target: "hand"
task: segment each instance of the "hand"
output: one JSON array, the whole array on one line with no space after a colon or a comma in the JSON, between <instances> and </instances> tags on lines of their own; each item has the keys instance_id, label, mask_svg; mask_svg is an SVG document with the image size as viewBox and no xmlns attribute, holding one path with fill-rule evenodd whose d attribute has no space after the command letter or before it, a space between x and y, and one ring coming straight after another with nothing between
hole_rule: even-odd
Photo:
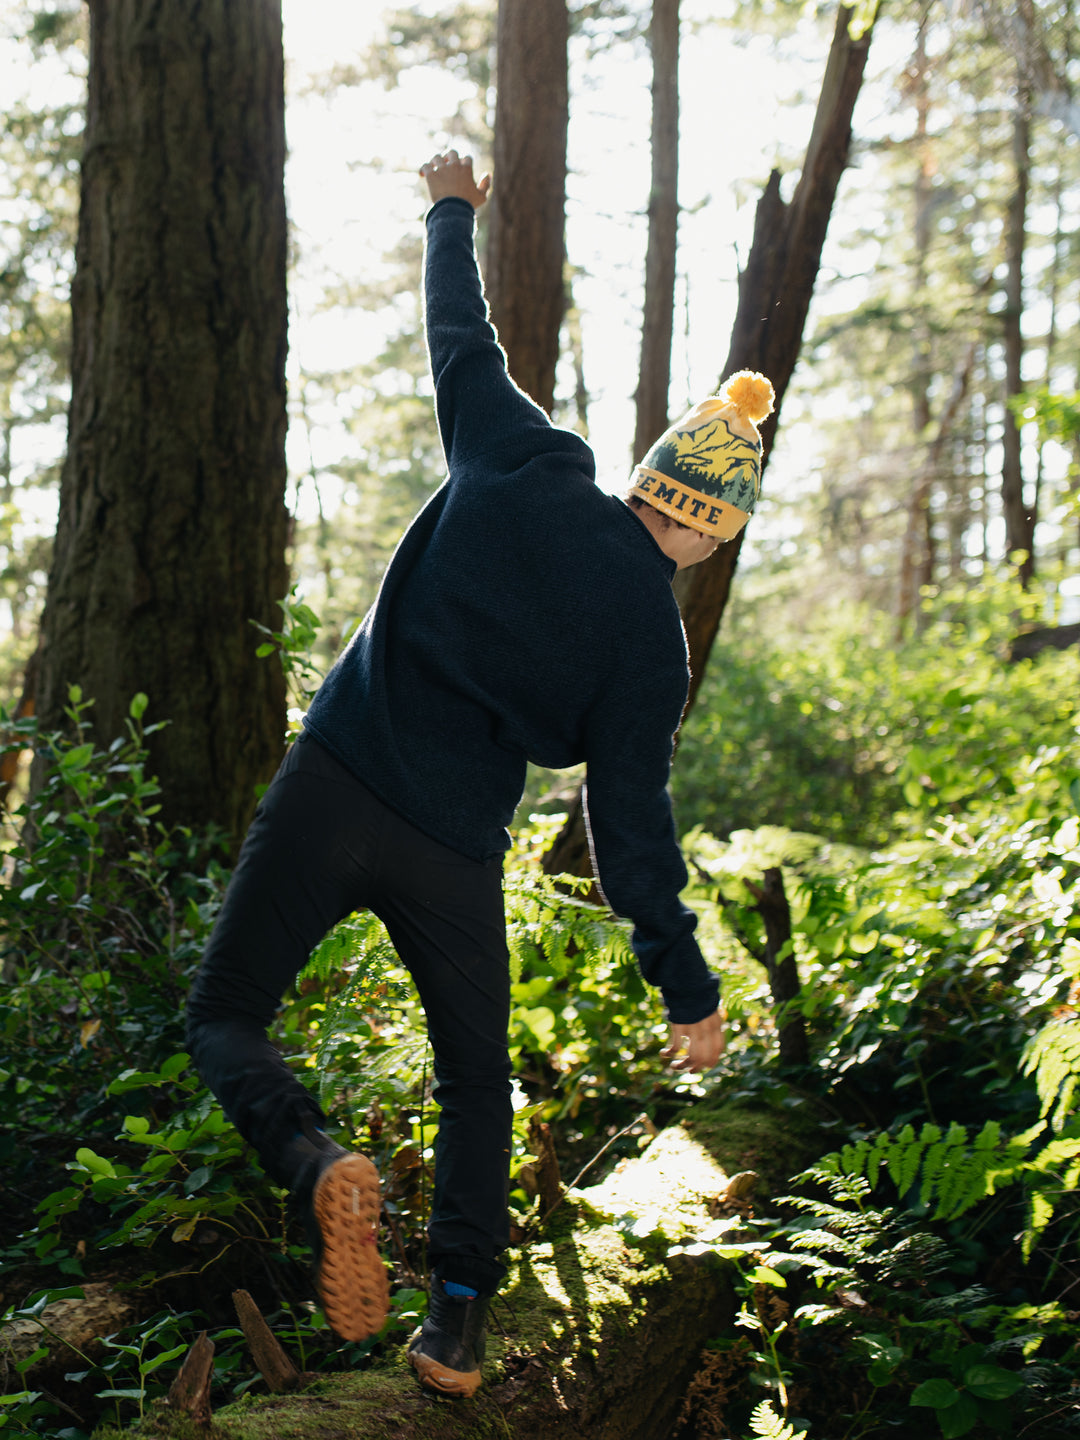
<instances>
[{"instance_id":1,"label":"hand","mask_svg":"<svg viewBox=\"0 0 1080 1440\"><path fill-rule=\"evenodd\" d=\"M671 1024L669 1044L661 1051L662 1058L669 1061L672 1069L679 1071L705 1072L716 1064L725 1047L725 1029L718 1010L701 1020L692 1024ZM685 1044L687 1049L685 1055L680 1054Z\"/></svg>"},{"instance_id":2,"label":"hand","mask_svg":"<svg viewBox=\"0 0 1080 1440\"><path fill-rule=\"evenodd\" d=\"M440 199L452 196L465 199L477 210L483 205L488 197L491 185L491 176L486 173L477 184L473 174L473 162L471 157L460 157L455 150L436 155L421 167L419 173L426 182L432 203Z\"/></svg>"}]
</instances>

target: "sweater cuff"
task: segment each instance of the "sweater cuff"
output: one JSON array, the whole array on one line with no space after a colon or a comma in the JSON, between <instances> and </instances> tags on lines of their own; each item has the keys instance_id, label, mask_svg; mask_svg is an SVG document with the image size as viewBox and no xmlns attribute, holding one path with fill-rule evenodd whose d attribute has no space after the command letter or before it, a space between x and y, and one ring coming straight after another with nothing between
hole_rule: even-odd
<instances>
[{"instance_id":1,"label":"sweater cuff","mask_svg":"<svg viewBox=\"0 0 1080 1440\"><path fill-rule=\"evenodd\" d=\"M463 206L468 213L470 217L474 217L476 212L472 204L462 197L454 196L444 196L435 202L429 209L425 217L425 223L429 222L436 212L449 206Z\"/></svg>"},{"instance_id":2,"label":"sweater cuff","mask_svg":"<svg viewBox=\"0 0 1080 1440\"><path fill-rule=\"evenodd\" d=\"M719 1008L720 988L717 978L710 973L706 982L689 990L675 990L667 986L660 988L669 1023L690 1025L705 1019Z\"/></svg>"}]
</instances>

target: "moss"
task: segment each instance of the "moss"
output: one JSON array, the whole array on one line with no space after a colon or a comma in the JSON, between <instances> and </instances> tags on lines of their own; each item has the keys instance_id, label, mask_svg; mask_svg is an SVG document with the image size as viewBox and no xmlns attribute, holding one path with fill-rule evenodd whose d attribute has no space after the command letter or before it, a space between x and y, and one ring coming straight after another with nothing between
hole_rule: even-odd
<instances>
[{"instance_id":1,"label":"moss","mask_svg":"<svg viewBox=\"0 0 1080 1440\"><path fill-rule=\"evenodd\" d=\"M758 1173L771 1193L777 1193L785 1189L790 1178L829 1150L831 1143L828 1116L810 1100L791 1108L727 1100L717 1097L702 1102L686 1113L681 1122L683 1128L708 1151L729 1174L752 1169Z\"/></svg>"},{"instance_id":2,"label":"moss","mask_svg":"<svg viewBox=\"0 0 1080 1440\"><path fill-rule=\"evenodd\" d=\"M364 1372L319 1376L304 1391L282 1396L246 1397L216 1412L209 1433L161 1406L126 1440L138 1435L163 1440L379 1440L607 1440L651 1440L669 1432L702 1345L731 1318L731 1297L721 1262L667 1257L670 1246L710 1220L709 1204L724 1187L727 1177L703 1146L677 1127L657 1139L645 1155L623 1165L600 1186L568 1196L533 1243L512 1254L509 1282L493 1306L484 1388L472 1401L454 1404L422 1396L401 1352ZM115 1431L101 1429L94 1440L120 1440Z\"/></svg>"}]
</instances>

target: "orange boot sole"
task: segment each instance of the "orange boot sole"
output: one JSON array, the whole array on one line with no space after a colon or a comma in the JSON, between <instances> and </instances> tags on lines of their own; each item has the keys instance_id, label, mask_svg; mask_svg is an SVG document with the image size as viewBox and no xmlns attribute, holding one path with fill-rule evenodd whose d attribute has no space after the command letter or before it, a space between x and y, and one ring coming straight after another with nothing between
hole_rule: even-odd
<instances>
[{"instance_id":1,"label":"orange boot sole","mask_svg":"<svg viewBox=\"0 0 1080 1440\"><path fill-rule=\"evenodd\" d=\"M482 1375L479 1369L472 1372L456 1372L419 1351L410 1349L407 1356L408 1362L416 1371L421 1387L431 1392L453 1398L470 1398L482 1384Z\"/></svg>"},{"instance_id":2,"label":"orange boot sole","mask_svg":"<svg viewBox=\"0 0 1080 1440\"><path fill-rule=\"evenodd\" d=\"M312 1198L314 1215L323 1239L316 1284L326 1317L332 1329L345 1340L362 1341L375 1335L383 1326L390 1309L387 1273L376 1244L381 1201L378 1172L366 1156L348 1153L326 1169L317 1181Z\"/></svg>"}]
</instances>

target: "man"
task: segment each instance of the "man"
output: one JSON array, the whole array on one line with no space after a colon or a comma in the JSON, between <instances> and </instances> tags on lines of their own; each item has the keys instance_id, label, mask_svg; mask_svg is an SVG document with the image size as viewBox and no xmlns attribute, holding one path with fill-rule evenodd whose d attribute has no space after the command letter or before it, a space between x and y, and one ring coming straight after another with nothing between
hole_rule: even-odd
<instances>
[{"instance_id":1,"label":"man","mask_svg":"<svg viewBox=\"0 0 1080 1440\"><path fill-rule=\"evenodd\" d=\"M305 1207L316 1252L318 1289L331 1326L345 1338L365 1338L380 1329L388 1306L386 1274L375 1245L380 1194L374 1166L326 1138L322 1112L265 1036L282 995L330 926L362 907L379 914L420 992L428 1021L440 1115L429 1238L432 1285L428 1315L408 1351L422 1385L436 1393L465 1397L479 1386L487 1302L506 1272L498 1256L508 1246L507 1180L511 1130L508 966L501 888L502 859L529 759L552 768L588 762L587 804L594 857L609 904L634 921L634 945L644 976L662 989L672 1029L665 1055L678 1069L707 1070L724 1046L717 987L693 938L695 917L678 899L686 879L666 790L672 745L688 690L685 641L669 582L676 569L710 555L723 528L746 522L745 454L759 455L756 429L741 439L722 423L722 443L669 433L646 459L673 465L638 469L632 507L595 487L593 454L580 436L556 427L512 382L487 316L474 250L474 211L486 201L491 179L475 182L471 162L450 150L421 168L432 200L425 267L426 320L437 416L450 475L402 537L369 616L327 677L249 832L190 1000L189 1037L196 1064L266 1168ZM736 478L716 479L715 455Z\"/></svg>"}]
</instances>

